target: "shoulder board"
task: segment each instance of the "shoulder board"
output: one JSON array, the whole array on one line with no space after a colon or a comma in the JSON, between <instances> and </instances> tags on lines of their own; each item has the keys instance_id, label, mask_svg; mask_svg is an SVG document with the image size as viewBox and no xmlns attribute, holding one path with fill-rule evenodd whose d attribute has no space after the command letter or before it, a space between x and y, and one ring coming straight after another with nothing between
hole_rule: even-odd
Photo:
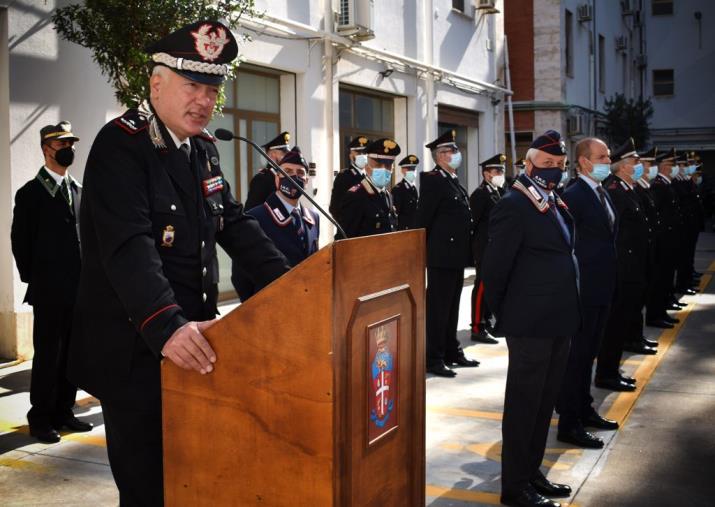
<instances>
[{"instance_id":1,"label":"shoulder board","mask_svg":"<svg viewBox=\"0 0 715 507\"><path fill-rule=\"evenodd\" d=\"M136 109L126 111L124 115L115 119L114 123L129 134L135 134L147 128L148 124L146 117L138 112Z\"/></svg>"},{"instance_id":2,"label":"shoulder board","mask_svg":"<svg viewBox=\"0 0 715 507\"><path fill-rule=\"evenodd\" d=\"M367 181L367 179L363 179L360 183L359 185L360 185L365 189L368 194L372 195L376 194L372 187Z\"/></svg>"},{"instance_id":3,"label":"shoulder board","mask_svg":"<svg viewBox=\"0 0 715 507\"><path fill-rule=\"evenodd\" d=\"M612 179L608 184L606 188L610 190L614 190L617 189L618 183L615 179Z\"/></svg>"},{"instance_id":4,"label":"shoulder board","mask_svg":"<svg viewBox=\"0 0 715 507\"><path fill-rule=\"evenodd\" d=\"M629 186L623 181L620 181L620 184L622 188L626 191L630 191L631 190Z\"/></svg>"},{"instance_id":5,"label":"shoulder board","mask_svg":"<svg viewBox=\"0 0 715 507\"><path fill-rule=\"evenodd\" d=\"M360 190L360 189L362 185L359 183L353 186L348 189L348 192L354 193Z\"/></svg>"},{"instance_id":6,"label":"shoulder board","mask_svg":"<svg viewBox=\"0 0 715 507\"><path fill-rule=\"evenodd\" d=\"M548 203L544 200L540 193L532 186L526 187L521 181L517 181L513 184L512 189L515 189L520 192L527 197L532 204L539 212L544 213L548 211L549 207Z\"/></svg>"},{"instance_id":7,"label":"shoulder board","mask_svg":"<svg viewBox=\"0 0 715 507\"><path fill-rule=\"evenodd\" d=\"M204 129L200 134L195 137L197 137L210 142L214 143L216 142L216 138L206 129Z\"/></svg>"}]
</instances>

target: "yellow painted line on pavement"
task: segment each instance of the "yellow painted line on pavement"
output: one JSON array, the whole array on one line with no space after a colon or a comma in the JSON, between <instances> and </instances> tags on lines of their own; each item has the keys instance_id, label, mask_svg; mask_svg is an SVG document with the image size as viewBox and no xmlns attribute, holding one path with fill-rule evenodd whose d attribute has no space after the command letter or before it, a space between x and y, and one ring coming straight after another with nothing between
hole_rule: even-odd
<instances>
[{"instance_id":1,"label":"yellow painted line on pavement","mask_svg":"<svg viewBox=\"0 0 715 507\"><path fill-rule=\"evenodd\" d=\"M495 462L501 462L502 445L501 442L478 443L465 445L454 442L446 442L440 445L444 449L457 452L468 451ZM579 448L545 448L545 455L558 455L572 457L577 461L583 454L583 449ZM563 462L556 460L543 459L542 463L549 468L562 471L571 469L575 463Z\"/></svg>"},{"instance_id":2,"label":"yellow painted line on pavement","mask_svg":"<svg viewBox=\"0 0 715 507\"><path fill-rule=\"evenodd\" d=\"M637 379L637 387L635 391L620 393L613 402L605 417L619 421L622 428L625 423L641 393L652 377L656 369L663 360L696 304L698 295L694 295L688 305L677 313L680 322L671 329L664 330L658 339L658 351L657 355L647 356L641 361L633 376ZM699 288L701 293L710 282L713 275L703 275ZM709 271L715 270L715 260L709 266Z\"/></svg>"},{"instance_id":3,"label":"yellow painted line on pavement","mask_svg":"<svg viewBox=\"0 0 715 507\"><path fill-rule=\"evenodd\" d=\"M3 458L0 457L0 467L8 467L16 470L23 471L27 471L40 473L44 473L49 471L50 467L23 459L19 459Z\"/></svg>"},{"instance_id":4,"label":"yellow painted line on pavement","mask_svg":"<svg viewBox=\"0 0 715 507\"><path fill-rule=\"evenodd\" d=\"M434 498L443 498L460 501L474 503L479 503L491 505L500 505L500 494L454 488L450 488L429 484L426 487L426 496ZM561 503L562 507L578 507L578 505L573 503Z\"/></svg>"},{"instance_id":5,"label":"yellow painted line on pavement","mask_svg":"<svg viewBox=\"0 0 715 507\"><path fill-rule=\"evenodd\" d=\"M464 409L448 407L436 406L431 405L426 407L428 412L448 415L466 417L478 418L498 421L502 420L503 416L502 412L481 411L477 410ZM551 421L551 425L557 425L558 420L554 418Z\"/></svg>"}]
</instances>

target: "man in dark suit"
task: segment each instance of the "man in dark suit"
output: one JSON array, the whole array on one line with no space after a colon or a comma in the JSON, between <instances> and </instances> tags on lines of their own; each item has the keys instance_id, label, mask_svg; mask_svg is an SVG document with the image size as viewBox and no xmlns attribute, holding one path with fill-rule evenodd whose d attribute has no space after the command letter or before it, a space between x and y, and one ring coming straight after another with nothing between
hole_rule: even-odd
<instances>
[{"instance_id":1,"label":"man in dark suit","mask_svg":"<svg viewBox=\"0 0 715 507\"><path fill-rule=\"evenodd\" d=\"M365 175L365 167L367 166L368 160L365 149L370 142L368 138L364 136L357 136L352 139L348 145L348 155L350 162L350 166L339 172L335 177L333 184L329 206L330 213L337 222L343 227L340 214L343 199L348 190L361 182ZM336 239L340 239L337 232Z\"/></svg>"},{"instance_id":2,"label":"man in dark suit","mask_svg":"<svg viewBox=\"0 0 715 507\"><path fill-rule=\"evenodd\" d=\"M638 323L642 318L642 309L647 286L647 262L649 243L649 229L647 216L634 190L634 186L643 173L643 166L639 161L639 157L632 138L612 152L612 174L602 181L614 205L618 219L616 240L617 268L615 296L611 307L598 357L595 380L595 386L616 391L636 391L635 379L623 376L620 371L620 363L625 341L639 341L642 335Z\"/></svg>"},{"instance_id":3,"label":"man in dark suit","mask_svg":"<svg viewBox=\"0 0 715 507\"><path fill-rule=\"evenodd\" d=\"M393 202L398 218L398 225L397 230L406 230L415 228L416 213L418 200L418 193L416 185L415 187L416 168L419 163L419 158L415 155L410 154L398 163L402 173L402 179L392 188L391 193L393 198Z\"/></svg>"},{"instance_id":4,"label":"man in dark suit","mask_svg":"<svg viewBox=\"0 0 715 507\"><path fill-rule=\"evenodd\" d=\"M394 232L397 225L397 220L390 193L387 189L391 178L392 170L396 157L400 152L400 148L394 140L386 138L381 138L370 143L365 150L368 160L365 170L365 177L348 190L342 199L339 215L342 221L341 225L349 238Z\"/></svg>"},{"instance_id":5,"label":"man in dark suit","mask_svg":"<svg viewBox=\"0 0 715 507\"><path fill-rule=\"evenodd\" d=\"M24 301L33 306L33 343L34 349L30 393L31 408L27 414L30 434L43 442L52 443L60 441L59 430L65 427L73 431L90 431L93 425L76 419L72 411L76 396L76 388L66 377L67 356L72 324L72 316L80 270L80 248L76 226L81 194L81 185L67 172L74 159L74 143L80 140L71 131L70 122L44 126L39 133L45 163L35 178L21 187L16 194L11 233L12 249L21 278L28 286Z\"/></svg>"},{"instance_id":6,"label":"man in dark suit","mask_svg":"<svg viewBox=\"0 0 715 507\"><path fill-rule=\"evenodd\" d=\"M492 315L484 299L484 287L482 281L482 260L488 240L488 227L490 214L492 209L505 193L504 187L505 181L504 173L506 157L500 153L480 163L483 177L483 181L470 197L470 206L475 226L475 232L472 243L472 250L476 270L476 274L472 291L471 340L482 343L493 344L498 342L490 333L492 329L490 320Z\"/></svg>"},{"instance_id":7,"label":"man in dark suit","mask_svg":"<svg viewBox=\"0 0 715 507\"><path fill-rule=\"evenodd\" d=\"M473 264L471 249L473 226L467 191L459 184L456 172L461 163L461 154L456 143L456 133L452 129L425 146L431 150L435 166L434 170L421 173L420 196L418 202L416 228L426 228L427 242L426 342L426 371L442 377L454 377L457 373L448 366L476 367L480 362L466 358L457 338L459 304L464 283L464 268Z\"/></svg>"},{"instance_id":8,"label":"man in dark suit","mask_svg":"<svg viewBox=\"0 0 715 507\"><path fill-rule=\"evenodd\" d=\"M249 188L244 207L244 209L248 210L260 205L275 191L275 172L271 166L267 165L254 175L249 184ZM262 146L271 160L277 163L286 155L290 148L290 132L284 131L274 138Z\"/></svg>"},{"instance_id":9,"label":"man in dark suit","mask_svg":"<svg viewBox=\"0 0 715 507\"><path fill-rule=\"evenodd\" d=\"M201 374L210 374L217 356L202 333L217 315L218 277L217 243L253 277L253 283L260 289L289 269L287 261L261 229L256 219L244 214L222 174L214 138L205 130L230 63L237 57L238 47L229 27L209 20L186 25L147 48L155 65L150 80L150 99L104 126L95 139L86 165L80 229L83 257L69 361L70 378L102 402L109 460L122 505L163 505L162 432L160 365L162 358ZM210 48L195 42L199 31L218 41Z\"/></svg>"},{"instance_id":10,"label":"man in dark suit","mask_svg":"<svg viewBox=\"0 0 715 507\"><path fill-rule=\"evenodd\" d=\"M489 239L483 258L483 279L487 301L496 318L496 331L506 336L509 358L502 427L502 504L520 507L556 507L560 505L543 496L570 496L570 487L549 482L540 470L551 418L568 356L570 338L577 332L581 320L579 306L577 266L574 256L574 226L566 206L554 192L562 173L566 156L565 147L559 133L551 130L535 139L526 155L526 174L519 176L509 192L495 206L490 216Z\"/></svg>"},{"instance_id":11,"label":"man in dark suit","mask_svg":"<svg viewBox=\"0 0 715 507\"><path fill-rule=\"evenodd\" d=\"M610 173L609 149L604 142L596 138L587 138L576 144L575 153L579 176L563 193L562 197L568 206L575 222L576 236L575 250L579 268L582 309L582 326L572 339L567 367L556 408L559 414L559 429L557 438L561 441L589 448L601 448L604 441L585 430L586 426L601 429L617 429L618 423L604 419L592 407L593 399L590 393L593 363L598 353L614 292L617 273L615 240L617 220L615 207L601 183Z\"/></svg>"},{"instance_id":12,"label":"man in dark suit","mask_svg":"<svg viewBox=\"0 0 715 507\"><path fill-rule=\"evenodd\" d=\"M290 266L294 267L318 250L319 230L319 215L314 211L300 204L300 192L285 176L276 177L276 191L268 197L264 203L248 211L247 214L256 218L263 230L287 259ZM296 145L280 162L279 166L303 188L308 180L308 166L299 149ZM245 301L255 293L255 288L247 273L239 269L232 281L242 301Z\"/></svg>"}]
</instances>

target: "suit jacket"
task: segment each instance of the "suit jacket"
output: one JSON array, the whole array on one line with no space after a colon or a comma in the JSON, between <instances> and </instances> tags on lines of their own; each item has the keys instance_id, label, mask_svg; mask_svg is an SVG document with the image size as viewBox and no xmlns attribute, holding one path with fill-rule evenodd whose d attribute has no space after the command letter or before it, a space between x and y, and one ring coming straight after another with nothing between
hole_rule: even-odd
<instances>
[{"instance_id":1,"label":"suit jacket","mask_svg":"<svg viewBox=\"0 0 715 507\"><path fill-rule=\"evenodd\" d=\"M475 233L473 237L472 250L476 267L479 269L488 241L488 232L489 220L492 209L505 193L503 189L496 189L490 185L485 181L470 195L470 206L475 227Z\"/></svg>"},{"instance_id":2,"label":"suit jacket","mask_svg":"<svg viewBox=\"0 0 715 507\"><path fill-rule=\"evenodd\" d=\"M522 175L517 180L510 191L495 206L490 216L489 240L484 254L482 276L487 304L496 316L496 331L509 337L532 337L536 338L571 337L579 330L581 319L578 289L578 269L574 254L576 232L566 204L556 195L557 208L570 233L570 241L567 240L556 217L528 178Z\"/></svg>"},{"instance_id":3,"label":"suit jacket","mask_svg":"<svg viewBox=\"0 0 715 507\"><path fill-rule=\"evenodd\" d=\"M228 184L222 177L218 152L209 134L191 137L191 160L176 147L164 125L146 102L139 110L133 109L104 126L94 140L86 165L80 227L83 261L75 313L68 372L73 382L99 398L130 400L134 395L143 399L157 399L160 386L159 368L162 348L173 332L187 322L211 319L217 314L218 275L217 242L237 262L244 266L258 286L266 285L289 269L286 260L262 230L256 219L243 213L242 206L233 198Z\"/></svg>"},{"instance_id":4,"label":"suit jacket","mask_svg":"<svg viewBox=\"0 0 715 507\"><path fill-rule=\"evenodd\" d=\"M55 180L42 168L36 177L25 184L16 192L11 233L12 250L22 282L28 283L24 301L33 306L65 304L71 307L75 300L80 270L80 248L76 224L81 198L81 185L70 176L70 186L73 208L69 206Z\"/></svg>"},{"instance_id":5,"label":"suit jacket","mask_svg":"<svg viewBox=\"0 0 715 507\"><path fill-rule=\"evenodd\" d=\"M364 178L348 190L342 200L339 215L342 220L341 224L348 238L366 236L394 232L397 225L397 220L392 203L390 193L386 190L380 192L365 178Z\"/></svg>"},{"instance_id":6,"label":"suit jacket","mask_svg":"<svg viewBox=\"0 0 715 507\"><path fill-rule=\"evenodd\" d=\"M249 188L244 207L245 211L260 205L276 190L275 179L275 175L273 169L265 167L253 176L249 184Z\"/></svg>"},{"instance_id":7,"label":"suit jacket","mask_svg":"<svg viewBox=\"0 0 715 507\"><path fill-rule=\"evenodd\" d=\"M398 221L398 230L406 230L415 228L416 213L418 200L418 192L416 186L412 184L407 184L403 179L392 188L391 192L393 199L393 203L397 213Z\"/></svg>"},{"instance_id":8,"label":"suit jacket","mask_svg":"<svg viewBox=\"0 0 715 507\"><path fill-rule=\"evenodd\" d=\"M580 292L582 304L592 306L610 305L615 288L617 269L615 242L618 218L616 208L612 201L606 196L616 217L613 230L610 229L607 214L599 198L586 182L579 178L564 191L562 198L566 203L574 220L576 235L575 253L578 260L580 276Z\"/></svg>"},{"instance_id":9,"label":"suit jacket","mask_svg":"<svg viewBox=\"0 0 715 507\"><path fill-rule=\"evenodd\" d=\"M439 167L431 171L421 173L420 195L418 202L416 228L426 228L427 240L427 265L431 267L461 269L473 265L471 246L474 229L467 191L459 184L458 180Z\"/></svg>"}]
</instances>

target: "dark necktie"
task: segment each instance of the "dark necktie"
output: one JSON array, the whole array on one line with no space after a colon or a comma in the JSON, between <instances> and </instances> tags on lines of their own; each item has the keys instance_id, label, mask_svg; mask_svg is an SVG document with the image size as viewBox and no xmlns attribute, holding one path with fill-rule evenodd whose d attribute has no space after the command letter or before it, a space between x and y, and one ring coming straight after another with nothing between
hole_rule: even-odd
<instances>
[{"instance_id":1,"label":"dark necktie","mask_svg":"<svg viewBox=\"0 0 715 507\"><path fill-rule=\"evenodd\" d=\"M307 255L308 251L305 230L301 216L299 208L295 208L291 211L292 221L296 228L296 233L300 241L304 251Z\"/></svg>"},{"instance_id":2,"label":"dark necktie","mask_svg":"<svg viewBox=\"0 0 715 507\"><path fill-rule=\"evenodd\" d=\"M190 147L188 143L182 143L180 147L181 151L183 152L189 162L190 160Z\"/></svg>"},{"instance_id":3,"label":"dark necktie","mask_svg":"<svg viewBox=\"0 0 715 507\"><path fill-rule=\"evenodd\" d=\"M67 203L69 206L71 212L72 210L72 206L71 197L67 183L67 179L63 178L60 188L61 193L64 199Z\"/></svg>"},{"instance_id":4,"label":"dark necktie","mask_svg":"<svg viewBox=\"0 0 715 507\"><path fill-rule=\"evenodd\" d=\"M609 211L609 207L607 203L606 192L604 188L600 185L596 187L596 189L598 194L602 205L607 216L610 230L613 231L614 225L614 221L612 216Z\"/></svg>"}]
</instances>

